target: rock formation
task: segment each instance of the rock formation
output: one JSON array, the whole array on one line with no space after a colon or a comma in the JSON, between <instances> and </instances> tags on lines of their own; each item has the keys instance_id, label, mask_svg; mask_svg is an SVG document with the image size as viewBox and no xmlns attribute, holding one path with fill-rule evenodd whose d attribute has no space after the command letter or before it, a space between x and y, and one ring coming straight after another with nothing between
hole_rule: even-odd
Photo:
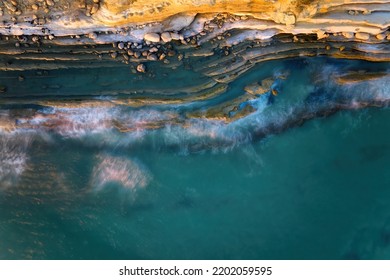
<instances>
[{"instance_id":1,"label":"rock formation","mask_svg":"<svg viewBox=\"0 0 390 280\"><path fill-rule=\"evenodd\" d=\"M284 0L280 1L266 0L166 0L160 1L136 0L5 0L0 3L0 70L8 72L30 70L36 72L38 76L49 76L48 71L62 69L109 69L120 62L127 66L126 71L135 81L145 78L166 80L168 76L174 80L180 71L190 71L196 78L184 83L172 82L175 88L159 88L159 94L146 97L148 92L155 90L154 86L139 88L120 88L123 96L106 101L84 100L84 104L117 104L136 107L148 104L177 104L208 99L225 92L229 84L258 63L265 61L302 56L322 56L383 62L390 61L390 0L322 0L312 1ZM269 86L265 87L258 85L249 85L244 96L209 112L210 117L227 119L238 105L255 93L271 91L275 96L278 92ZM40 99L35 97L34 103L50 106L83 106L79 101ZM11 102L16 95L17 87L6 83L0 85L2 102ZM63 85L51 84L36 89L48 96L59 90ZM99 89L93 88L99 95L116 96L115 90L104 84ZM199 112L193 112L190 116L198 116ZM251 112L249 107L242 115ZM145 95L133 95L142 91ZM182 93L168 95L172 91ZM341 81L347 78L335 78Z\"/></svg>"}]
</instances>

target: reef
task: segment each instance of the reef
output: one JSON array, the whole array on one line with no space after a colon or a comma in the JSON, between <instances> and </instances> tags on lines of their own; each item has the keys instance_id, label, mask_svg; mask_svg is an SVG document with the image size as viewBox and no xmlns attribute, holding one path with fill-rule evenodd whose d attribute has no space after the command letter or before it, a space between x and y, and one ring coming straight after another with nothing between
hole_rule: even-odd
<instances>
[{"instance_id":1,"label":"reef","mask_svg":"<svg viewBox=\"0 0 390 280\"><path fill-rule=\"evenodd\" d=\"M327 0L309 1L285 0L281 1L263 0L238 1L206 0L157 1L139 0L5 0L0 3L0 69L2 77L0 81L0 101L3 107L18 104L30 104L47 108L78 108L126 106L133 108L149 106L180 105L198 103L223 96L234 81L261 62L299 57L312 57L323 56L335 58L385 62L390 62L390 1L382 0ZM278 82L287 78L290 73L274 71L273 75L244 86L239 96L222 99L206 109L199 106L185 113L185 118L204 118L229 123L246 116L256 110L251 101L264 94L278 96ZM337 73L330 78L337 83L346 84L389 76L387 71L361 69L351 73ZM163 121L144 122L144 127L152 129L160 127L167 123L182 123L183 116L171 116ZM8 131L20 127L34 127L28 122L7 121L3 118L0 125ZM115 122L113 126L124 133L134 129L131 125ZM73 73L72 80L60 82L58 70ZM97 76L87 75L91 70L101 73ZM53 120L47 120L46 127L53 126Z\"/></svg>"}]
</instances>

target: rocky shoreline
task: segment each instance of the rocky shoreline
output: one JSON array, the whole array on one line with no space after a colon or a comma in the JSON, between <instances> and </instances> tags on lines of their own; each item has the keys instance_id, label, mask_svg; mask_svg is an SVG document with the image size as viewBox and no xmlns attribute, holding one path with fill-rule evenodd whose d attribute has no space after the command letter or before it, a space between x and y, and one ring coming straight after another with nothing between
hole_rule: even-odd
<instances>
[{"instance_id":1,"label":"rocky shoreline","mask_svg":"<svg viewBox=\"0 0 390 280\"><path fill-rule=\"evenodd\" d=\"M77 0L73 1L53 0L4 0L0 5L0 33L2 42L12 39L15 49L8 49L8 54L20 52L27 52L30 45L40 46L44 44L63 46L76 46L80 45L93 46L112 44L114 50L120 53L127 52L129 58L145 57L149 60L165 60L166 56L173 53L169 51L171 45L187 46L189 51L210 45L227 50L244 42L250 41L259 44L272 41L279 35L287 35L285 41L292 42L345 42L376 44L386 44L390 42L390 1L251 1L244 3L234 0L224 6L218 1L178 1L153 1L153 4L142 0L120 2L109 0ZM2 47L1 53L6 55L7 51ZM111 56L116 59L116 53L112 52ZM306 37L313 38L308 41Z\"/></svg>"},{"instance_id":2,"label":"rocky shoreline","mask_svg":"<svg viewBox=\"0 0 390 280\"><path fill-rule=\"evenodd\" d=\"M224 7L219 1L201 1L196 5L189 1L165 1L160 9L157 1L153 1L154 11L143 17L139 14L147 1L124 1L120 6L116 1L13 0L4 0L0 5L0 70L12 79L0 80L1 105L23 102L42 106L67 108L121 106L140 107L144 106L184 104L212 99L222 95L235 80L259 63L287 58L325 56L334 58L363 60L375 62L390 62L390 1L251 1L239 4L234 0ZM264 86L260 79L257 84L247 85L239 98L235 98L205 110L195 110L187 115L192 118L218 119L228 123L251 113L253 108L247 107L237 113L238 107L255 96L267 92L278 93L272 82ZM57 94L67 86L55 81L50 71L59 70L70 71L83 69L87 71L94 69L114 69L121 72L121 77L114 73L104 74L107 81L96 80L88 76L84 76L85 83L91 84L90 92L80 92L75 100L74 94ZM388 76L387 72L380 71L367 74L363 72L338 74L330 78L335 82L348 84L371 77ZM39 81L26 89L26 73ZM286 73L280 73L269 78L274 81Z\"/></svg>"}]
</instances>

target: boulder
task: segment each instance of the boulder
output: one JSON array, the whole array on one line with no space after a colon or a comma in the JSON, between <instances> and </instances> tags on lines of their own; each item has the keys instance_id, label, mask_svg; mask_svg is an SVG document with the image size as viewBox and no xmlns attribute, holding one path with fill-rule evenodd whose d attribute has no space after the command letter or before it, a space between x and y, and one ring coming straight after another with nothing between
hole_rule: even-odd
<instances>
[{"instance_id":1,"label":"boulder","mask_svg":"<svg viewBox=\"0 0 390 280\"><path fill-rule=\"evenodd\" d=\"M160 35L156 33L146 33L144 36L144 40L147 41L155 43L159 43L160 41Z\"/></svg>"},{"instance_id":2,"label":"boulder","mask_svg":"<svg viewBox=\"0 0 390 280\"><path fill-rule=\"evenodd\" d=\"M167 43L171 41L172 39L171 33L169 32L164 32L161 34L161 38L163 42Z\"/></svg>"}]
</instances>

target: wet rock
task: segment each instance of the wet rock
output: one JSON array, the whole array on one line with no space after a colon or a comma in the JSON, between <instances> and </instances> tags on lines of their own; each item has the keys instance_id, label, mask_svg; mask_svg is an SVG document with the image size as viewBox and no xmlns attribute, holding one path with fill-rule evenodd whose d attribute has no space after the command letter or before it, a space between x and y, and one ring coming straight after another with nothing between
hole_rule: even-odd
<instances>
[{"instance_id":1,"label":"wet rock","mask_svg":"<svg viewBox=\"0 0 390 280\"><path fill-rule=\"evenodd\" d=\"M141 53L139 52L135 52L134 55L134 57L138 59L139 58L141 57Z\"/></svg>"},{"instance_id":2,"label":"wet rock","mask_svg":"<svg viewBox=\"0 0 390 280\"><path fill-rule=\"evenodd\" d=\"M155 54L149 54L147 57L147 59L153 61L157 61L158 59L157 55Z\"/></svg>"},{"instance_id":3,"label":"wet rock","mask_svg":"<svg viewBox=\"0 0 390 280\"><path fill-rule=\"evenodd\" d=\"M354 37L354 33L350 32L342 32L342 35L346 38L350 39Z\"/></svg>"},{"instance_id":4,"label":"wet rock","mask_svg":"<svg viewBox=\"0 0 390 280\"><path fill-rule=\"evenodd\" d=\"M122 42L118 43L118 48L122 50L123 48L124 50L124 44L125 43Z\"/></svg>"},{"instance_id":5,"label":"wet rock","mask_svg":"<svg viewBox=\"0 0 390 280\"><path fill-rule=\"evenodd\" d=\"M376 37L378 40L383 40L387 37L383 34L377 34Z\"/></svg>"},{"instance_id":6,"label":"wet rock","mask_svg":"<svg viewBox=\"0 0 390 280\"><path fill-rule=\"evenodd\" d=\"M110 54L113 59L115 59L117 57L118 53L117 52L113 52Z\"/></svg>"},{"instance_id":7,"label":"wet rock","mask_svg":"<svg viewBox=\"0 0 390 280\"><path fill-rule=\"evenodd\" d=\"M317 32L317 40L320 40L328 37L329 35L324 32L325 31L320 30L318 31Z\"/></svg>"},{"instance_id":8,"label":"wet rock","mask_svg":"<svg viewBox=\"0 0 390 280\"><path fill-rule=\"evenodd\" d=\"M7 87L6 86L0 85L0 93L5 93L7 91Z\"/></svg>"},{"instance_id":9,"label":"wet rock","mask_svg":"<svg viewBox=\"0 0 390 280\"><path fill-rule=\"evenodd\" d=\"M183 54L179 54L178 57L179 62L180 61L184 58Z\"/></svg>"},{"instance_id":10,"label":"wet rock","mask_svg":"<svg viewBox=\"0 0 390 280\"><path fill-rule=\"evenodd\" d=\"M141 64L137 65L137 66L136 70L141 73L145 73L146 71L146 66L144 64Z\"/></svg>"},{"instance_id":11,"label":"wet rock","mask_svg":"<svg viewBox=\"0 0 390 280\"><path fill-rule=\"evenodd\" d=\"M171 33L169 32L163 32L161 35L161 40L166 43L170 42L172 39Z\"/></svg>"},{"instance_id":12,"label":"wet rock","mask_svg":"<svg viewBox=\"0 0 390 280\"><path fill-rule=\"evenodd\" d=\"M144 40L147 41L155 43L159 43L160 41L160 35L156 33L148 33L144 35Z\"/></svg>"},{"instance_id":13,"label":"wet rock","mask_svg":"<svg viewBox=\"0 0 390 280\"><path fill-rule=\"evenodd\" d=\"M97 39L97 37L98 37L96 33L93 32L88 34L88 38L92 39L93 40Z\"/></svg>"},{"instance_id":14,"label":"wet rock","mask_svg":"<svg viewBox=\"0 0 390 280\"><path fill-rule=\"evenodd\" d=\"M173 40L181 40L181 38L179 34L177 33L170 33L172 41Z\"/></svg>"},{"instance_id":15,"label":"wet rock","mask_svg":"<svg viewBox=\"0 0 390 280\"><path fill-rule=\"evenodd\" d=\"M154 47L150 49L149 52L153 53L158 51L158 48Z\"/></svg>"},{"instance_id":16,"label":"wet rock","mask_svg":"<svg viewBox=\"0 0 390 280\"><path fill-rule=\"evenodd\" d=\"M369 40L370 36L368 33L358 32L360 33L356 33L355 36L355 38L361 40Z\"/></svg>"},{"instance_id":17,"label":"wet rock","mask_svg":"<svg viewBox=\"0 0 390 280\"><path fill-rule=\"evenodd\" d=\"M168 51L167 55L171 57L175 56L176 54L177 53L173 50L169 50L171 51Z\"/></svg>"}]
</instances>

